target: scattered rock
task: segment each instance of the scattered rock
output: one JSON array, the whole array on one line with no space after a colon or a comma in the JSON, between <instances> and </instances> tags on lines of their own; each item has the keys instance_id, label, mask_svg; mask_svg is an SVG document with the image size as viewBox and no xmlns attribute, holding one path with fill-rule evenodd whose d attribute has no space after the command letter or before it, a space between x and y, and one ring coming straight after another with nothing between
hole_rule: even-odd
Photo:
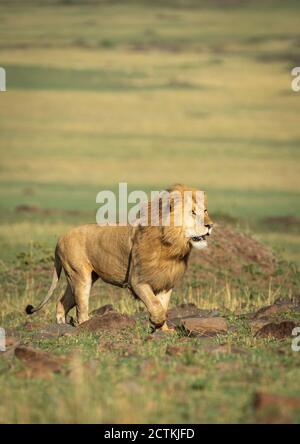
<instances>
[{"instance_id":1,"label":"scattered rock","mask_svg":"<svg viewBox=\"0 0 300 444\"><path fill-rule=\"evenodd\" d=\"M195 317L201 317L218 316L220 312L200 309L193 303L186 303L173 307L167 311L167 322L168 326L180 326L182 319L186 318Z\"/></svg>"},{"instance_id":2,"label":"scattered rock","mask_svg":"<svg viewBox=\"0 0 300 444\"><path fill-rule=\"evenodd\" d=\"M255 288L259 289L268 287L270 274L274 273L277 268L277 259L272 251L250 236L224 223L219 224L215 221L213 233L209 241L209 248L205 249L199 254L195 251L192 252L191 263L193 263L193 267L197 267L197 272L196 277L200 288L202 280L207 283L211 283L215 282L217 276L219 282L224 282L226 276L231 276L231 282L232 288L239 288L241 284L239 279L244 276L247 269L247 283ZM280 282L288 280L288 275L279 276L274 277L274 282ZM188 275L192 273L192 269L189 270ZM230 261L225 259L231 257Z\"/></svg>"},{"instance_id":3,"label":"scattered rock","mask_svg":"<svg viewBox=\"0 0 300 444\"><path fill-rule=\"evenodd\" d=\"M167 323L169 327L177 327L182 324L182 320L186 318L190 318L209 317L218 316L219 312L215 310L213 311L207 310L203 310L197 307L195 304L190 303L188 304L182 304L172 308L167 312Z\"/></svg>"},{"instance_id":4,"label":"scattered rock","mask_svg":"<svg viewBox=\"0 0 300 444\"><path fill-rule=\"evenodd\" d=\"M29 347L20 345L15 348L15 356L21 361L25 368L24 372L19 373L19 376L35 377L39 377L43 378L48 379L52 377L54 373L59 373L63 372L63 364L67 362L67 359L63 357L56 357L47 352Z\"/></svg>"},{"instance_id":5,"label":"scattered rock","mask_svg":"<svg viewBox=\"0 0 300 444\"><path fill-rule=\"evenodd\" d=\"M20 331L17 330L12 328L5 328L6 336L6 344L9 337L12 339L16 340L20 340L21 336Z\"/></svg>"},{"instance_id":6,"label":"scattered rock","mask_svg":"<svg viewBox=\"0 0 300 444\"><path fill-rule=\"evenodd\" d=\"M260 309L255 313L254 317L257 319L268 316L271 316L279 314L284 313L291 310L293 308L293 304L290 302L278 302L280 301L276 302L272 305L264 307Z\"/></svg>"},{"instance_id":7,"label":"scattered rock","mask_svg":"<svg viewBox=\"0 0 300 444\"><path fill-rule=\"evenodd\" d=\"M5 341L5 352L4 350L0 352L0 358L2 358L8 361L11 361L14 356L14 352L16 347L20 344L20 339L14 336L6 336Z\"/></svg>"},{"instance_id":8,"label":"scattered rock","mask_svg":"<svg viewBox=\"0 0 300 444\"><path fill-rule=\"evenodd\" d=\"M182 325L189 335L193 335L194 334L204 336L213 336L217 334L226 333L228 330L227 320L223 317L194 318L188 318L182 319Z\"/></svg>"},{"instance_id":9,"label":"scattered rock","mask_svg":"<svg viewBox=\"0 0 300 444\"><path fill-rule=\"evenodd\" d=\"M292 397L270 394L262 392L258 392L254 395L253 404L258 422L263 423L268 423L272 424L281 423L291 423L293 418L293 414L296 410L300 410L300 398Z\"/></svg>"},{"instance_id":10,"label":"scattered rock","mask_svg":"<svg viewBox=\"0 0 300 444\"><path fill-rule=\"evenodd\" d=\"M262 392L258 392L255 394L254 401L254 406L257 408L261 408L276 405L283 405L283 406L291 409L298 408L300 409L300 398L298 397L291 397L272 394L270 394Z\"/></svg>"},{"instance_id":11,"label":"scattered rock","mask_svg":"<svg viewBox=\"0 0 300 444\"><path fill-rule=\"evenodd\" d=\"M287 320L282 322L274 323L276 322L269 323L265 325L260 329L257 331L256 336L259 337L264 338L268 338L283 339L292 335L292 330L295 328L296 324L292 321Z\"/></svg>"},{"instance_id":12,"label":"scattered rock","mask_svg":"<svg viewBox=\"0 0 300 444\"><path fill-rule=\"evenodd\" d=\"M167 311L167 317L171 319L174 318L190 317L195 316L207 315L208 311L209 310L202 310L197 307L194 303L186 303L173 307Z\"/></svg>"},{"instance_id":13,"label":"scattered rock","mask_svg":"<svg viewBox=\"0 0 300 444\"><path fill-rule=\"evenodd\" d=\"M115 310L112 304L108 304L94 310L90 313L91 318L92 317L97 316L101 316L109 312L115 311Z\"/></svg>"},{"instance_id":14,"label":"scattered rock","mask_svg":"<svg viewBox=\"0 0 300 444\"><path fill-rule=\"evenodd\" d=\"M23 329L26 331L30 331L28 332L34 331L48 327L47 326L47 324L45 322L36 320L37 321L31 320L30 321L26 321L24 325L23 324Z\"/></svg>"},{"instance_id":15,"label":"scattered rock","mask_svg":"<svg viewBox=\"0 0 300 444\"><path fill-rule=\"evenodd\" d=\"M70 336L74 334L76 330L72 325L68 324L58 324L54 323L56 324L50 324L41 329L42 330L37 331L33 338L38 340L42 339L46 339L57 338L61 336Z\"/></svg>"},{"instance_id":16,"label":"scattered rock","mask_svg":"<svg viewBox=\"0 0 300 444\"><path fill-rule=\"evenodd\" d=\"M135 326L135 320L130 317L126 315L123 315L117 312L113 311L109 311L101 316L96 316L83 323L77 327L77 332L95 332L103 330L112 330L116 331Z\"/></svg>"},{"instance_id":17,"label":"scattered rock","mask_svg":"<svg viewBox=\"0 0 300 444\"><path fill-rule=\"evenodd\" d=\"M19 340L15 337L11 336L6 336L5 342L6 348L15 347L19 344Z\"/></svg>"}]
</instances>

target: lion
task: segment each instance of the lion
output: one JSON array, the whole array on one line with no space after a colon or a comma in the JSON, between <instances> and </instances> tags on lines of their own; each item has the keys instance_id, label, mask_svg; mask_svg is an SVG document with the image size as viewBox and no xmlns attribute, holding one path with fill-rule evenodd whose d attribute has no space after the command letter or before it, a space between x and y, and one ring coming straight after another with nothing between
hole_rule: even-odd
<instances>
[{"instance_id":1,"label":"lion","mask_svg":"<svg viewBox=\"0 0 300 444\"><path fill-rule=\"evenodd\" d=\"M57 304L56 311L56 322L61 324L66 322L66 315L76 305L77 323L81 324L89 320L89 297L92 285L100 278L105 282L120 287L127 287L133 296L141 300L149 311L149 319L154 329L168 330L166 318L169 301L173 288L184 275L192 248L203 249L207 244L206 237L211 234L213 223L209 217L206 205L206 196L204 192L204 204L199 205L196 196L196 190L182 185L175 185L168 190L172 199L168 202L170 213L169 225L163 223L163 204L159 204L159 223L147 225L138 224L122 226L118 225L113 226L107 225L87 224L72 229L59 238L55 251L55 258L52 284L44 301L35 308L29 304L26 308L26 313L31 314L39 310L50 300L56 287L63 268L67 281L67 286L64 294ZM183 212L182 207L174 205L174 194L183 199L185 191L189 191L191 211L183 219L182 224L178 225L174 224L175 216ZM150 215L152 202L147 207L147 214ZM200 224L198 218L202 211L202 219Z\"/></svg>"}]
</instances>

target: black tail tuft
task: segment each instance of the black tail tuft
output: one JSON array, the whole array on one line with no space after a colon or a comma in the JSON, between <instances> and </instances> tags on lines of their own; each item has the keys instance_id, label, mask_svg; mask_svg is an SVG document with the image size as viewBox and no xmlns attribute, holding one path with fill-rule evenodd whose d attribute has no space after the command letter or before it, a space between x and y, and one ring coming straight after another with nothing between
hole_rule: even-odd
<instances>
[{"instance_id":1,"label":"black tail tuft","mask_svg":"<svg viewBox=\"0 0 300 444\"><path fill-rule=\"evenodd\" d=\"M32 305L28 305L25 310L28 315L30 315L34 313L34 307Z\"/></svg>"}]
</instances>

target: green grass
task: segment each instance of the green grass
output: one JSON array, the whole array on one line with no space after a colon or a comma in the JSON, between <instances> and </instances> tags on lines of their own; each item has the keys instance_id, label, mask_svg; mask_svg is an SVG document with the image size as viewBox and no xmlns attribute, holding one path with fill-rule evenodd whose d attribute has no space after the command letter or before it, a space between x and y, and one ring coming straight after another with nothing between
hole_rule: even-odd
<instances>
[{"instance_id":1,"label":"green grass","mask_svg":"<svg viewBox=\"0 0 300 444\"><path fill-rule=\"evenodd\" d=\"M1 404L0 422L252 422L258 420L253 407L253 395L258 390L299 397L299 354L291 352L289 339L282 342L254 339L245 321L237 317L236 307L252 310L273 301L274 297L290 294L299 282L297 266L285 264L281 271L293 270L293 282L267 292L249 288L248 277L260 273L254 266L240 277L240 284L228 281L226 287L219 269L216 273L216 285L198 281L195 267L174 295L173 302L193 301L205 308L218 307L231 317L236 330L213 340L242 347L243 354L212 355L205 347L205 343L190 339L197 353L168 358L165 354L167 344L181 341L179 336L146 342L147 328L139 325L121 341L125 347L132 341L137 356L125 357L119 349L99 352L97 343L118 338L97 337L63 338L38 342L21 328L25 321L24 306L43 297L50 281L52 253L57 237L73 225L95 221L96 193L103 189L116 190L119 182L128 182L128 189L159 190L175 182L183 182L207 190L209 210L219 224L226 218L272 248L283 259L300 265L299 224L268 224L263 219L272 216L300 216L299 170L299 95L291 90L291 68L300 64L299 2L293 0L236 2L202 1L140 1L117 2L37 1L1 1L0 64L7 70L7 92L0 94L0 264L1 326L17 328L25 341L57 354L78 351L79 358L71 364L71 376L56 375L52 381L19 377L20 363L14 362L10 371L0 359ZM123 312L132 313L138 305L125 294L102 284L95 288L91 309L110 302ZM15 210L20 205L37 206L42 210L27 214ZM44 312L47 323L54 319L53 303ZM69 214L67 210L78 210L79 214ZM296 413L291 421L300 422Z\"/></svg>"}]
</instances>

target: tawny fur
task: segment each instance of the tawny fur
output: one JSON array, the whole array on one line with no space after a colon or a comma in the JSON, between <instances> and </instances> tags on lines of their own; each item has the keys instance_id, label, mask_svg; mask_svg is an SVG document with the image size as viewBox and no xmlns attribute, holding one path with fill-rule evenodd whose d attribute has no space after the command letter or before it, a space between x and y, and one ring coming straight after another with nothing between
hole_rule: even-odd
<instances>
[{"instance_id":1,"label":"tawny fur","mask_svg":"<svg viewBox=\"0 0 300 444\"><path fill-rule=\"evenodd\" d=\"M54 284L58 279L61 267L65 270L68 284L65 294L57 306L57 322L65 322L66 313L76 305L78 322L82 323L88 319L88 303L90 290L93 283L99 278L108 283L121 287L127 286L133 294L142 300L149 311L150 319L154 325L166 327L165 323L167 307L171 291L185 273L192 246L189 238L185 236L184 227L168 226L100 226L96 224L88 224L72 229L61 237L57 244L55 254L55 263ZM189 189L179 184L171 188L182 193ZM206 211L204 218L205 226L211 226L211 221ZM51 296L50 291L47 298L39 307L28 312L38 311Z\"/></svg>"}]
</instances>

